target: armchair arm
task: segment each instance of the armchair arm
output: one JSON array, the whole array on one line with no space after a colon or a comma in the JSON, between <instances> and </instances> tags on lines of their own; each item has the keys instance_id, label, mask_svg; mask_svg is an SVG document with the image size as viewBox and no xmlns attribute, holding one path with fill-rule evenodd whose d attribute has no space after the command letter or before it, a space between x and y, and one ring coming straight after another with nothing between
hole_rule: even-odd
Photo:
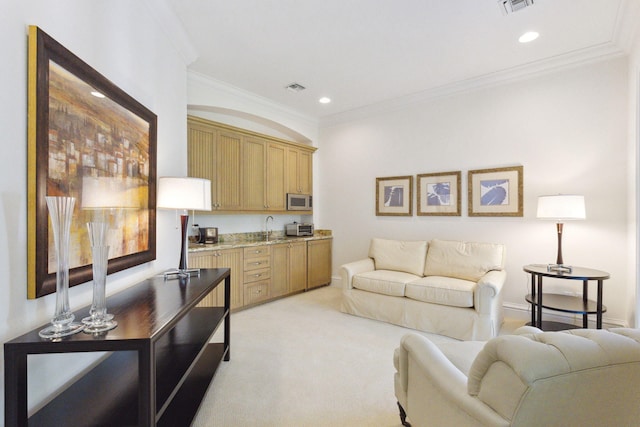
<instances>
[{"instance_id":1,"label":"armchair arm","mask_svg":"<svg viewBox=\"0 0 640 427\"><path fill-rule=\"evenodd\" d=\"M474 295L474 305L477 312L481 314L489 314L495 309L494 304L501 304L501 299L499 297L506 279L506 270L493 270L488 272L477 281L477 286Z\"/></svg>"},{"instance_id":2,"label":"armchair arm","mask_svg":"<svg viewBox=\"0 0 640 427\"><path fill-rule=\"evenodd\" d=\"M352 289L352 279L355 274L371 271L375 271L375 265L373 259L368 258L342 265L340 269L340 276L342 280L342 286L344 290L348 289Z\"/></svg>"},{"instance_id":3,"label":"armchair arm","mask_svg":"<svg viewBox=\"0 0 640 427\"><path fill-rule=\"evenodd\" d=\"M404 407L410 419L418 425L427 419L429 425L459 425L508 426L509 422L503 418L475 397L469 395L467 391L467 377L442 353L438 347L425 337L415 333L409 333L402 338L397 361L396 395L405 393L403 397L398 399Z\"/></svg>"}]
</instances>

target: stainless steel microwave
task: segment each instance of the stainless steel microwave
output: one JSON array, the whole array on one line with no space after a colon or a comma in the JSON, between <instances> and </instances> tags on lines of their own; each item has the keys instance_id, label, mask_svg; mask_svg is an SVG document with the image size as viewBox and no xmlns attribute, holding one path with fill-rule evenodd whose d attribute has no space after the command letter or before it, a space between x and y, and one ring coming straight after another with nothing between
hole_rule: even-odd
<instances>
[{"instance_id":1,"label":"stainless steel microwave","mask_svg":"<svg viewBox=\"0 0 640 427\"><path fill-rule=\"evenodd\" d=\"M287 193L287 210L292 211L307 211L312 210L312 195L306 194Z\"/></svg>"}]
</instances>

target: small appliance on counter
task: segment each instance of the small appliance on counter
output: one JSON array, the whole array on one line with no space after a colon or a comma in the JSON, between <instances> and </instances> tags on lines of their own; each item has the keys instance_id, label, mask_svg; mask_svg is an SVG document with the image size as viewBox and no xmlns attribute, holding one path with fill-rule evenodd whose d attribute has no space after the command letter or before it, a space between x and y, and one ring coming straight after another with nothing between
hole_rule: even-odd
<instances>
[{"instance_id":1,"label":"small appliance on counter","mask_svg":"<svg viewBox=\"0 0 640 427\"><path fill-rule=\"evenodd\" d=\"M285 234L288 236L313 236L314 232L314 225L306 223L299 223L295 222L293 223L285 225Z\"/></svg>"},{"instance_id":2,"label":"small appliance on counter","mask_svg":"<svg viewBox=\"0 0 640 427\"><path fill-rule=\"evenodd\" d=\"M218 244L218 227L200 227L200 239L199 243L204 244Z\"/></svg>"}]
</instances>

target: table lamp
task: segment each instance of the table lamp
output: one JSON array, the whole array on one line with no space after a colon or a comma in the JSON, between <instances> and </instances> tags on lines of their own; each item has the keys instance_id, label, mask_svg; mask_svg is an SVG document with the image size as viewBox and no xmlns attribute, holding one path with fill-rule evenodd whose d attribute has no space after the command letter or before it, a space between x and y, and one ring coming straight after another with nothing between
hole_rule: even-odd
<instances>
[{"instance_id":1,"label":"table lamp","mask_svg":"<svg viewBox=\"0 0 640 427\"><path fill-rule=\"evenodd\" d=\"M181 220L181 254L178 268L164 273L166 278L173 274L179 277L187 277L194 273L198 274L200 269L188 269L187 264L188 236L187 238L188 222L188 210L211 211L211 181L207 179L188 177L160 177L158 183L158 194L157 207L161 209L168 209L183 210L180 216Z\"/></svg>"},{"instance_id":2,"label":"table lamp","mask_svg":"<svg viewBox=\"0 0 640 427\"><path fill-rule=\"evenodd\" d=\"M548 264L547 271L572 272L571 266L563 264L562 249L562 244L563 222L567 220L581 220L586 218L584 196L578 195L560 195L538 196L537 218L557 221L557 255L556 264Z\"/></svg>"}]
</instances>

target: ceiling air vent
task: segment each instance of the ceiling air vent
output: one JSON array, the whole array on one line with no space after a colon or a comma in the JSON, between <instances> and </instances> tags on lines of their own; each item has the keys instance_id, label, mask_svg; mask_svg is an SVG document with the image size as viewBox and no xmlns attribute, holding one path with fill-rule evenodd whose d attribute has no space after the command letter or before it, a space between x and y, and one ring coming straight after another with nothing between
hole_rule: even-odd
<instances>
[{"instance_id":1,"label":"ceiling air vent","mask_svg":"<svg viewBox=\"0 0 640 427\"><path fill-rule=\"evenodd\" d=\"M534 4L534 0L498 0L498 4L501 12L505 15L519 11L525 8Z\"/></svg>"},{"instance_id":2,"label":"ceiling air vent","mask_svg":"<svg viewBox=\"0 0 640 427\"><path fill-rule=\"evenodd\" d=\"M295 82L286 86L286 89L293 92L300 92L306 89L305 87L298 83L295 83Z\"/></svg>"}]
</instances>

